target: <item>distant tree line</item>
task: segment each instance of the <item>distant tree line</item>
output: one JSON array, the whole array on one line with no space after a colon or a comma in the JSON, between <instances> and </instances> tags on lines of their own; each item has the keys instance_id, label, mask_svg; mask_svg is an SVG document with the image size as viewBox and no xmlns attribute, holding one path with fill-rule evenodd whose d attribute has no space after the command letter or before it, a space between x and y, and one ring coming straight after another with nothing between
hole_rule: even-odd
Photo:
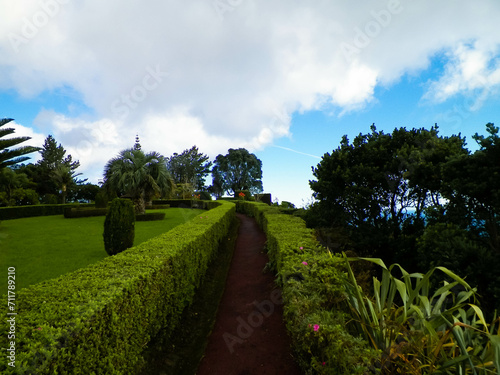
<instances>
[{"instance_id":1,"label":"distant tree line","mask_svg":"<svg viewBox=\"0 0 500 375\"><path fill-rule=\"evenodd\" d=\"M144 152L138 136L133 147L121 151L117 156L110 159L104 169L101 186L87 182L87 179L80 179L77 170L80 166L80 162L67 153L63 146L51 135L46 138L42 147L18 146L31 137L16 137L5 139L4 137L14 133L14 128L2 128L13 119L0 119L0 206L29 205L42 203L49 204L82 201L90 202L96 200L105 202L117 196L127 196L134 201L136 212L144 212L146 203L154 198L190 198L194 196L210 200L212 195L218 197L241 190L247 190L257 193L262 192L262 163L256 156L245 149L230 149L226 155L218 155L213 163L195 146L167 158L156 151ZM41 158L36 163L24 164L29 159L27 155L38 151ZM211 173L213 181L212 185L207 186L206 179Z\"/></svg>"}]
</instances>

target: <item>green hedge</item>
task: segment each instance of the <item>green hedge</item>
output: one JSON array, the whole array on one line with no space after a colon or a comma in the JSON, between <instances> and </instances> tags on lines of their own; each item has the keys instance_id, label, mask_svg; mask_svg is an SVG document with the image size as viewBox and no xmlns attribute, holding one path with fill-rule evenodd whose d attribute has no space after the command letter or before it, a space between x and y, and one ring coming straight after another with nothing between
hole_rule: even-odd
<instances>
[{"instance_id":1,"label":"green hedge","mask_svg":"<svg viewBox=\"0 0 500 375\"><path fill-rule=\"evenodd\" d=\"M136 221L157 221L162 220L164 219L166 214L164 213L145 213L143 214L136 214L135 217Z\"/></svg>"},{"instance_id":2,"label":"green hedge","mask_svg":"<svg viewBox=\"0 0 500 375\"><path fill-rule=\"evenodd\" d=\"M51 204L44 205L20 206L8 207L4 207L0 208L0 220L5 220L22 218L39 216L58 215L63 215L65 208L78 207L93 207L93 204L65 204L49 205Z\"/></svg>"},{"instance_id":3,"label":"green hedge","mask_svg":"<svg viewBox=\"0 0 500 375\"><path fill-rule=\"evenodd\" d=\"M291 338L298 363L307 374L361 374L368 371L370 364L377 354L369 348L366 342L347 331L346 324L349 318L346 313L346 308L343 285L346 277L343 258L335 256L319 245L311 229L306 228L304 221L298 217L282 214L278 208L259 203L241 201L237 203L237 210L255 218L267 236L267 248L271 268L277 272L277 282L282 288L284 304L284 317L288 332Z\"/></svg>"},{"instance_id":4,"label":"green hedge","mask_svg":"<svg viewBox=\"0 0 500 375\"><path fill-rule=\"evenodd\" d=\"M67 218L76 218L87 217L100 216L104 216L108 213L108 208L96 208L92 207L86 208L82 208L68 207L64 209L64 217Z\"/></svg>"},{"instance_id":5,"label":"green hedge","mask_svg":"<svg viewBox=\"0 0 500 375\"><path fill-rule=\"evenodd\" d=\"M207 269L210 260L215 254L220 241L225 237L235 216L235 204L219 202L215 208L157 237L102 261L55 279L44 282L16 291L16 313L15 340L16 368L8 367L4 357L0 363L0 374L134 374L142 368L144 361L141 354L150 340L161 330L168 334L177 326L184 308L189 305ZM0 348L7 348L8 321L4 318L0 322ZM3 301L7 301L7 295L2 295Z\"/></svg>"}]
</instances>

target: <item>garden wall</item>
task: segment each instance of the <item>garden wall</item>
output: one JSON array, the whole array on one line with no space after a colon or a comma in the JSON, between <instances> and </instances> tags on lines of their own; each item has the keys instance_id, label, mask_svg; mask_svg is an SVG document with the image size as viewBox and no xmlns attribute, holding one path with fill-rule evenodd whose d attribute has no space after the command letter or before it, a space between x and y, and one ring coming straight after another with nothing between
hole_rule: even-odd
<instances>
[{"instance_id":1,"label":"garden wall","mask_svg":"<svg viewBox=\"0 0 500 375\"><path fill-rule=\"evenodd\" d=\"M364 341L352 335L346 328L348 318L345 312L347 307L344 296L345 260L341 257L333 255L318 243L311 229L306 228L304 221L294 216L282 214L278 208L269 206L263 203L245 202L236 202L238 211L254 217L267 236L267 249L271 267L277 274L277 283L282 288L284 304L284 318L299 364L307 374L361 374L365 372L375 354Z\"/></svg>"},{"instance_id":2,"label":"garden wall","mask_svg":"<svg viewBox=\"0 0 500 375\"><path fill-rule=\"evenodd\" d=\"M0 374L135 374L142 366L144 361L141 354L148 343L160 330L167 335L176 327L183 311L192 301L196 289L200 284L211 259L215 254L220 242L226 235L235 216L235 204L226 202L219 202L209 205L212 209L164 234L90 266L49 281L43 282L15 292L15 305L15 344L16 368L9 367L3 357L0 363ZM6 331L12 326L3 318L0 323L0 348L9 348ZM73 250L68 247L68 255ZM2 299L7 302L5 294Z\"/></svg>"}]
</instances>

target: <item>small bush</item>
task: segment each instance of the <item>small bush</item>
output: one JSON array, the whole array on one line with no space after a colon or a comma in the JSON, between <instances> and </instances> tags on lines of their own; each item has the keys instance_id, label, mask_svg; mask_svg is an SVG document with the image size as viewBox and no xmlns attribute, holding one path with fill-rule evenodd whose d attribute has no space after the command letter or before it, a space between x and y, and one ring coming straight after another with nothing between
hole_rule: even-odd
<instances>
[{"instance_id":1,"label":"small bush","mask_svg":"<svg viewBox=\"0 0 500 375\"><path fill-rule=\"evenodd\" d=\"M135 216L133 202L125 199L115 198L112 202L104 224L104 233L103 233L105 249L109 255L114 255L123 251L133 246L133 244L135 233Z\"/></svg>"}]
</instances>

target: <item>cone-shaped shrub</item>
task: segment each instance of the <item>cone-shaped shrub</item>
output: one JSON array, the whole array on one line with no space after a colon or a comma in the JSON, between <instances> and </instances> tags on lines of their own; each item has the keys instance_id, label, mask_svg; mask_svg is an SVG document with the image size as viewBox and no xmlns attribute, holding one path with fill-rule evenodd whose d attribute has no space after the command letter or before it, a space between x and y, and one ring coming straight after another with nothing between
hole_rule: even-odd
<instances>
[{"instance_id":1,"label":"cone-shaped shrub","mask_svg":"<svg viewBox=\"0 0 500 375\"><path fill-rule=\"evenodd\" d=\"M104 233L103 233L105 249L109 255L114 255L124 250L133 246L133 244L135 233L135 216L134 207L132 201L125 199L115 198L111 203L104 225Z\"/></svg>"}]
</instances>

